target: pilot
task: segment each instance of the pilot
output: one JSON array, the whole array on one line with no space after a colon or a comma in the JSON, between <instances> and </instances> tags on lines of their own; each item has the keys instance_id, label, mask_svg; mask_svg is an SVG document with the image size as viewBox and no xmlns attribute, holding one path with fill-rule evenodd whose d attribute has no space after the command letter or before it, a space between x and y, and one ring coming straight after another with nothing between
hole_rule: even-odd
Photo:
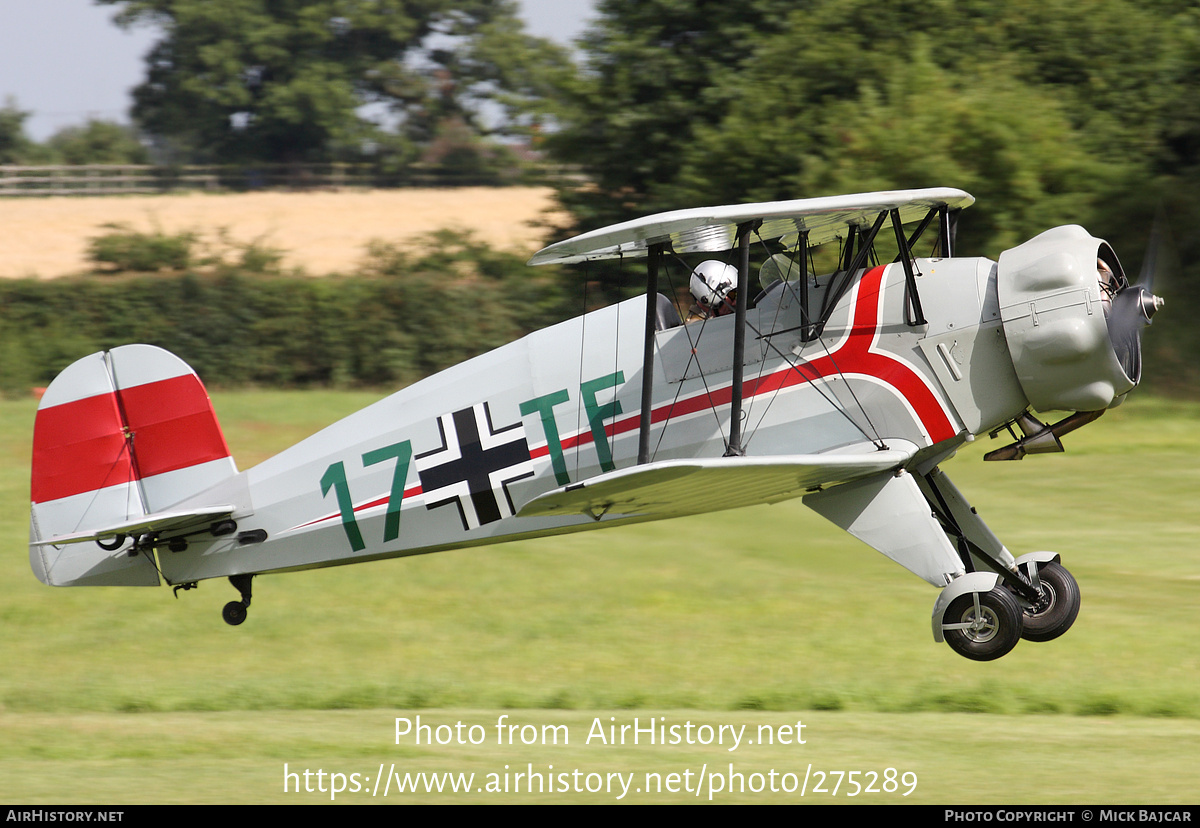
<instances>
[{"instance_id":1,"label":"pilot","mask_svg":"<svg viewBox=\"0 0 1200 828\"><path fill-rule=\"evenodd\" d=\"M698 265L691 274L689 288L697 303L689 310L691 314L702 319L722 316L735 311L737 299L738 270L734 266L714 260L706 260Z\"/></svg>"}]
</instances>

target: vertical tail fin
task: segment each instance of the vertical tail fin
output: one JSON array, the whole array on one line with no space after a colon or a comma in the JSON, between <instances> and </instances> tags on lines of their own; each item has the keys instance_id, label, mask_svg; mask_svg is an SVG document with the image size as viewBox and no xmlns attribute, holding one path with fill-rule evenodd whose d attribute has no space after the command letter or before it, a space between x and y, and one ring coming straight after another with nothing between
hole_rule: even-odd
<instances>
[{"instance_id":1,"label":"vertical tail fin","mask_svg":"<svg viewBox=\"0 0 1200 828\"><path fill-rule=\"evenodd\" d=\"M167 351L149 345L127 345L88 356L70 365L47 387L36 416L32 459L30 557L35 574L44 583L56 585L158 585L154 564L146 555L115 554L91 543L57 547L44 543L58 536L98 529L160 511L238 473L202 382L187 364Z\"/></svg>"}]
</instances>

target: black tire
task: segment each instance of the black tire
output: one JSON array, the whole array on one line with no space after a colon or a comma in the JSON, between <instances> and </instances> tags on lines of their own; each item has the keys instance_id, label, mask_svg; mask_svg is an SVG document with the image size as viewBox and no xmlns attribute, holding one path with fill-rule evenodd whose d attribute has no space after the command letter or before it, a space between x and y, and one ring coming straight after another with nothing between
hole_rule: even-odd
<instances>
[{"instance_id":1,"label":"black tire","mask_svg":"<svg viewBox=\"0 0 1200 828\"><path fill-rule=\"evenodd\" d=\"M236 601L231 601L225 605L222 611L222 616L226 623L232 626L237 626L245 621L248 613L247 607L242 602Z\"/></svg>"},{"instance_id":2,"label":"black tire","mask_svg":"<svg viewBox=\"0 0 1200 828\"><path fill-rule=\"evenodd\" d=\"M1005 589L997 587L988 592L965 594L953 600L943 615L943 624L966 624L971 626L964 629L949 629L944 631L944 637L948 645L957 653L967 658L978 661L987 661L999 658L1011 651L1020 640L1022 632L1022 612L1014 597ZM976 608L976 597L979 603L979 612Z\"/></svg>"},{"instance_id":3,"label":"black tire","mask_svg":"<svg viewBox=\"0 0 1200 828\"><path fill-rule=\"evenodd\" d=\"M1042 642L1052 640L1064 634L1073 624L1077 617L1081 601L1081 594L1077 583L1069 571L1056 562L1038 566L1038 574L1043 593L1043 601L1036 607L1025 609L1023 613L1023 638L1032 641Z\"/></svg>"}]
</instances>

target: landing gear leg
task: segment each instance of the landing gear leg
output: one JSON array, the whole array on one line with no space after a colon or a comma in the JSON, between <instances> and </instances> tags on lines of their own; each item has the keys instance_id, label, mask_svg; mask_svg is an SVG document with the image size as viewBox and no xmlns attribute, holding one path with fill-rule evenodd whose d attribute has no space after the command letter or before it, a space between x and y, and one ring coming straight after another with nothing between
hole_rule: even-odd
<instances>
[{"instance_id":1,"label":"landing gear leg","mask_svg":"<svg viewBox=\"0 0 1200 828\"><path fill-rule=\"evenodd\" d=\"M1016 560L991 532L961 494L937 468L921 478L923 493L950 538L956 538L965 567L972 571L977 564L992 570L1002 579L1004 588L1014 597L1021 613L1021 623L1016 626L1021 638L1032 641L1048 641L1063 635L1077 619L1080 603L1080 592L1077 582L1059 562L1059 555L1049 552L1032 552ZM975 606L952 605L955 643L947 626L945 636L955 650L968 657L982 660L997 657L989 654L981 657L978 653L991 653L984 641L1003 641L1005 637L990 630L994 619L998 629L1006 627L1009 614L1006 609L979 604Z\"/></svg>"},{"instance_id":2,"label":"landing gear leg","mask_svg":"<svg viewBox=\"0 0 1200 828\"><path fill-rule=\"evenodd\" d=\"M923 494L948 536L956 542L960 556L967 571L977 571L979 567L996 572L1010 591L1026 604L1033 605L1039 600L1039 592L1018 568L1016 560L985 524L970 504L939 469L935 468L921 478Z\"/></svg>"},{"instance_id":3,"label":"landing gear leg","mask_svg":"<svg viewBox=\"0 0 1200 828\"><path fill-rule=\"evenodd\" d=\"M254 574L242 574L229 577L230 583L238 590L242 597L242 601L232 601L226 604L222 612L223 618L227 624L235 626L239 625L245 621L251 601L251 582Z\"/></svg>"}]
</instances>

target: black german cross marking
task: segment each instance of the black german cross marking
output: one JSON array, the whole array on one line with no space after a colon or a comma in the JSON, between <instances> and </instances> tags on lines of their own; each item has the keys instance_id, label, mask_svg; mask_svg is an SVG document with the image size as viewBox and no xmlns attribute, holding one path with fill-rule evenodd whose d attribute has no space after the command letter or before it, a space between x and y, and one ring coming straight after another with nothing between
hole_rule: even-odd
<instances>
[{"instance_id":1,"label":"black german cross marking","mask_svg":"<svg viewBox=\"0 0 1200 828\"><path fill-rule=\"evenodd\" d=\"M443 445L415 457L427 510L454 503L457 508L465 530L469 530L513 515L515 511L507 486L513 482L533 475L529 450L521 421L497 430L492 424L489 406L486 402L436 418Z\"/></svg>"}]
</instances>

